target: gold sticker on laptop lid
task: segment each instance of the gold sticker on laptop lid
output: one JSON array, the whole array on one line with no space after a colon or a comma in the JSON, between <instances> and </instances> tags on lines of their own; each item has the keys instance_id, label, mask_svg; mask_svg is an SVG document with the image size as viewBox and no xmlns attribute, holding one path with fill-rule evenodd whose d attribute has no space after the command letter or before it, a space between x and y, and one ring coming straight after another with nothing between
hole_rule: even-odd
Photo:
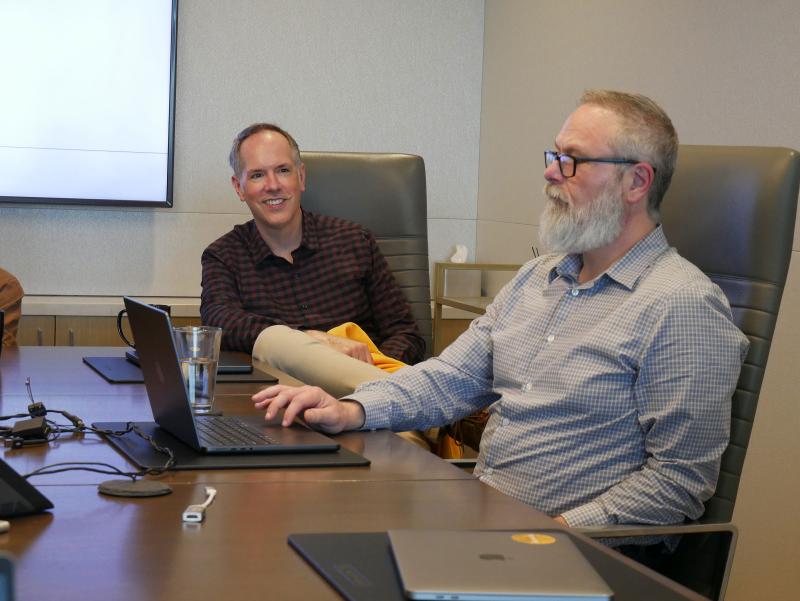
<instances>
[{"instance_id":1,"label":"gold sticker on laptop lid","mask_svg":"<svg viewBox=\"0 0 800 601\"><path fill-rule=\"evenodd\" d=\"M557 542L555 537L547 534L537 533L521 533L519 534L515 534L511 536L512 540L519 543L535 545L548 545Z\"/></svg>"}]
</instances>

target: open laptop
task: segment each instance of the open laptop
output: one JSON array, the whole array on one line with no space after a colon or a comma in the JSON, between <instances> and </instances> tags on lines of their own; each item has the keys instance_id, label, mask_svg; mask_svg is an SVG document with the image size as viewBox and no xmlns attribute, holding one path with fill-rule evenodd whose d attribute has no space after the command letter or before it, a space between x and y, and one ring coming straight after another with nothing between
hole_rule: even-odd
<instances>
[{"instance_id":1,"label":"open laptop","mask_svg":"<svg viewBox=\"0 0 800 601\"><path fill-rule=\"evenodd\" d=\"M566 533L558 531L533 532L513 531L402 530L390 530L388 534L395 563L407 597L416 600L503 601L607 601L613 598L613 592L584 557Z\"/></svg>"},{"instance_id":2,"label":"open laptop","mask_svg":"<svg viewBox=\"0 0 800 601\"><path fill-rule=\"evenodd\" d=\"M132 331L136 341L144 380L155 421L161 428L200 453L266 453L333 452L339 449L338 443L320 433L297 426L289 428L265 424L263 417L215 416L195 416L191 409L173 338L170 317L166 312L132 298L123 297Z\"/></svg>"}]
</instances>

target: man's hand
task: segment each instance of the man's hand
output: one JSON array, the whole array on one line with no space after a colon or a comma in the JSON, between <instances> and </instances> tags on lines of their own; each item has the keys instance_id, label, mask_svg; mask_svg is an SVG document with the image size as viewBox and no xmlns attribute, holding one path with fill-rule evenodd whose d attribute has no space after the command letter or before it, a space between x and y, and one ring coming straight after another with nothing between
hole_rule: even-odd
<instances>
[{"instance_id":1,"label":"man's hand","mask_svg":"<svg viewBox=\"0 0 800 601\"><path fill-rule=\"evenodd\" d=\"M369 364L374 364L371 354L367 345L364 343L349 339L331 335L321 331L311 330L307 330L305 333L317 340L346 355Z\"/></svg>"},{"instance_id":2,"label":"man's hand","mask_svg":"<svg viewBox=\"0 0 800 601\"><path fill-rule=\"evenodd\" d=\"M358 429L364 424L365 416L363 408L359 403L352 401L339 401L320 388L310 386L294 387L282 385L275 385L260 391L252 396L256 409L266 409L265 419L269 420L275 417L281 409L285 409L282 424L286 428L300 415L307 424L328 433L336 433L346 430Z\"/></svg>"}]
</instances>

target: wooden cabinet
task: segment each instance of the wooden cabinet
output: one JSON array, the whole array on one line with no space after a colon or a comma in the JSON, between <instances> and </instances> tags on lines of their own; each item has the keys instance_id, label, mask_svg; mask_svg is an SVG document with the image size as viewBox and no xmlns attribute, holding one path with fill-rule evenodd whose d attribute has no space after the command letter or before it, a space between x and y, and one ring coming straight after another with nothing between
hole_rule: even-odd
<instances>
[{"instance_id":1,"label":"wooden cabinet","mask_svg":"<svg viewBox=\"0 0 800 601\"><path fill-rule=\"evenodd\" d=\"M18 345L26 346L125 346L118 334L116 324L116 317L106 316L53 316L23 315L20 321L18 333ZM195 325L200 325L200 317L173 317L172 321L174 326ZM122 322L129 340L131 336L126 317Z\"/></svg>"},{"instance_id":2,"label":"wooden cabinet","mask_svg":"<svg viewBox=\"0 0 800 601\"><path fill-rule=\"evenodd\" d=\"M75 316L56 316L55 346L120 346L124 345L117 332L115 317Z\"/></svg>"},{"instance_id":3,"label":"wooden cabinet","mask_svg":"<svg viewBox=\"0 0 800 601\"><path fill-rule=\"evenodd\" d=\"M52 346L55 342L55 316L22 315L19 323L17 335L17 343L21 346Z\"/></svg>"}]
</instances>

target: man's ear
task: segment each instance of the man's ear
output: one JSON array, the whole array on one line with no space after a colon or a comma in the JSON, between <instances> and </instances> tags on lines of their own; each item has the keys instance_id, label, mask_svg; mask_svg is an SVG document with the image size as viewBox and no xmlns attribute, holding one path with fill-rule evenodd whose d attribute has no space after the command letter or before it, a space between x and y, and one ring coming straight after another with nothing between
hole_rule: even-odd
<instances>
[{"instance_id":1,"label":"man's ear","mask_svg":"<svg viewBox=\"0 0 800 601\"><path fill-rule=\"evenodd\" d=\"M238 178L234 174L231 178L231 183L237 195L242 202L244 199L242 188Z\"/></svg>"},{"instance_id":2,"label":"man's ear","mask_svg":"<svg viewBox=\"0 0 800 601\"><path fill-rule=\"evenodd\" d=\"M303 192L305 191L306 171L305 164L301 162L299 166L298 171L300 182L300 191Z\"/></svg>"},{"instance_id":3,"label":"man's ear","mask_svg":"<svg viewBox=\"0 0 800 601\"><path fill-rule=\"evenodd\" d=\"M638 203L643 199L646 201L649 191L653 184L655 175L655 171L649 163L636 163L629 172L630 178L625 191L628 202L632 204Z\"/></svg>"}]
</instances>

